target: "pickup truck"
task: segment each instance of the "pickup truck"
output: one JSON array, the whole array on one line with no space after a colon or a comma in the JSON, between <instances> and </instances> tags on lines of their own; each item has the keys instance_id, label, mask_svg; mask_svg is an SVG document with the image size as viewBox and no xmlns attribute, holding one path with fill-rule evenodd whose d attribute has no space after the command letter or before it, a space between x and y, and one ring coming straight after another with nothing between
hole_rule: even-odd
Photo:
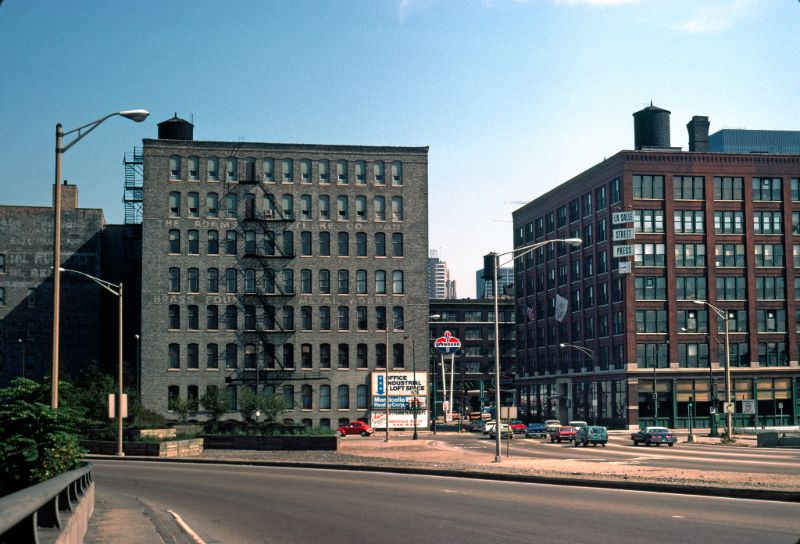
<instances>
[{"instance_id":1,"label":"pickup truck","mask_svg":"<svg viewBox=\"0 0 800 544\"><path fill-rule=\"evenodd\" d=\"M667 444L671 448L677 441L677 436L665 427L647 427L632 434L631 438L635 447L642 443L649 447L652 443L659 447L662 444Z\"/></svg>"},{"instance_id":2,"label":"pickup truck","mask_svg":"<svg viewBox=\"0 0 800 544\"><path fill-rule=\"evenodd\" d=\"M557 430L553 430L548 433L549 438L551 443L556 442L560 443L563 441L571 442L574 438L576 433L576 428L571 426L562 426Z\"/></svg>"}]
</instances>

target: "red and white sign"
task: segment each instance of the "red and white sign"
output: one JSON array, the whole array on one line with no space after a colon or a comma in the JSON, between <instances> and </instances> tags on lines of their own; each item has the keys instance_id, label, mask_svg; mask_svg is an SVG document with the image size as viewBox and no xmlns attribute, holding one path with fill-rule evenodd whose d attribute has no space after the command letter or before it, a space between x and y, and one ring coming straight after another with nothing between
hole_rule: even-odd
<instances>
[{"instance_id":1,"label":"red and white sign","mask_svg":"<svg viewBox=\"0 0 800 544\"><path fill-rule=\"evenodd\" d=\"M437 338L434 342L434 346L439 353L446 354L454 353L461 348L461 341L457 338L452 336L451 331L445 331L443 336Z\"/></svg>"}]
</instances>

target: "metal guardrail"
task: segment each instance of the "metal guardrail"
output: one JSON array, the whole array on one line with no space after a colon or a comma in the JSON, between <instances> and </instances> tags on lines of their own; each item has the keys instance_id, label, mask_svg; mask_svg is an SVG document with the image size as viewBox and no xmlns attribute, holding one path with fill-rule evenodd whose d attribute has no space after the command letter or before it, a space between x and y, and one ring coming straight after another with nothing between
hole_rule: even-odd
<instances>
[{"instance_id":1,"label":"metal guardrail","mask_svg":"<svg viewBox=\"0 0 800 544\"><path fill-rule=\"evenodd\" d=\"M73 512L92 482L92 464L88 463L77 469L66 472L56 477L0 498L0 544L11 543L17 544L38 543L40 528L63 528L60 512Z\"/></svg>"}]
</instances>

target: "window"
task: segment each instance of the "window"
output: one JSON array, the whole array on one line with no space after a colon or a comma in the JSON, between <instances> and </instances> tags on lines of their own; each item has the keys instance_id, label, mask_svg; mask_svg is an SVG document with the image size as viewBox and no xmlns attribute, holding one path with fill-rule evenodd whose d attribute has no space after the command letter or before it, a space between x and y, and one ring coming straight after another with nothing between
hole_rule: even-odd
<instances>
[{"instance_id":1,"label":"window","mask_svg":"<svg viewBox=\"0 0 800 544\"><path fill-rule=\"evenodd\" d=\"M168 278L169 286L168 288L169 292L180 292L180 269L176 267L170 267L168 274Z\"/></svg>"},{"instance_id":2,"label":"window","mask_svg":"<svg viewBox=\"0 0 800 544\"><path fill-rule=\"evenodd\" d=\"M292 159L284 159L282 162L282 178L284 183L293 183L293 168L294 164Z\"/></svg>"},{"instance_id":3,"label":"window","mask_svg":"<svg viewBox=\"0 0 800 544\"><path fill-rule=\"evenodd\" d=\"M376 196L373 201L374 215L375 221L386 221L386 210L385 197L381 196Z\"/></svg>"},{"instance_id":4,"label":"window","mask_svg":"<svg viewBox=\"0 0 800 544\"><path fill-rule=\"evenodd\" d=\"M219 232L216 230L209 230L207 233L208 238L208 242L207 253L210 255L217 255L219 252Z\"/></svg>"},{"instance_id":5,"label":"window","mask_svg":"<svg viewBox=\"0 0 800 544\"><path fill-rule=\"evenodd\" d=\"M367 221L367 211L366 196L355 196L356 212L356 221Z\"/></svg>"},{"instance_id":6,"label":"window","mask_svg":"<svg viewBox=\"0 0 800 544\"><path fill-rule=\"evenodd\" d=\"M792 212L792 234L796 235L800 234L800 212Z\"/></svg>"},{"instance_id":7,"label":"window","mask_svg":"<svg viewBox=\"0 0 800 544\"><path fill-rule=\"evenodd\" d=\"M226 161L226 180L234 182L238 180L238 160L234 157L229 157Z\"/></svg>"},{"instance_id":8,"label":"window","mask_svg":"<svg viewBox=\"0 0 800 544\"><path fill-rule=\"evenodd\" d=\"M209 157L207 160L207 176L209 181L219 181L220 177L219 172L219 159L216 157Z\"/></svg>"},{"instance_id":9,"label":"window","mask_svg":"<svg viewBox=\"0 0 800 544\"><path fill-rule=\"evenodd\" d=\"M219 272L217 268L210 268L207 270L208 282L208 293L219 293Z\"/></svg>"},{"instance_id":10,"label":"window","mask_svg":"<svg viewBox=\"0 0 800 544\"><path fill-rule=\"evenodd\" d=\"M405 368L404 355L404 345L400 343L395 343L392 347L392 362L393 368Z\"/></svg>"},{"instance_id":11,"label":"window","mask_svg":"<svg viewBox=\"0 0 800 544\"><path fill-rule=\"evenodd\" d=\"M705 244L679 243L675 243L675 262L677 267L705 267Z\"/></svg>"},{"instance_id":12,"label":"window","mask_svg":"<svg viewBox=\"0 0 800 544\"><path fill-rule=\"evenodd\" d=\"M180 307L177 305L169 305L168 310L168 320L169 324L167 328L175 330L180 329Z\"/></svg>"},{"instance_id":13,"label":"window","mask_svg":"<svg viewBox=\"0 0 800 544\"><path fill-rule=\"evenodd\" d=\"M282 273L283 279L283 294L290 294L294 293L294 271L291 269L283 269Z\"/></svg>"},{"instance_id":14,"label":"window","mask_svg":"<svg viewBox=\"0 0 800 544\"><path fill-rule=\"evenodd\" d=\"M283 247L282 250L282 255L291 257L294 256L293 233L292 231L283 231L282 236Z\"/></svg>"},{"instance_id":15,"label":"window","mask_svg":"<svg viewBox=\"0 0 800 544\"><path fill-rule=\"evenodd\" d=\"M331 321L330 306L319 306L320 324L320 330L331 330Z\"/></svg>"},{"instance_id":16,"label":"window","mask_svg":"<svg viewBox=\"0 0 800 544\"><path fill-rule=\"evenodd\" d=\"M649 233L660 232L664 232L663 210L634 210L634 225L636 232Z\"/></svg>"},{"instance_id":17,"label":"window","mask_svg":"<svg viewBox=\"0 0 800 544\"><path fill-rule=\"evenodd\" d=\"M395 257L401 257L404 255L403 238L403 234L396 232L392 234L392 255Z\"/></svg>"},{"instance_id":18,"label":"window","mask_svg":"<svg viewBox=\"0 0 800 544\"><path fill-rule=\"evenodd\" d=\"M189 192L187 196L187 200L188 210L189 217L199 217L199 194L196 192Z\"/></svg>"},{"instance_id":19,"label":"window","mask_svg":"<svg viewBox=\"0 0 800 544\"><path fill-rule=\"evenodd\" d=\"M254 269L246 269L244 272L244 282L245 280L244 289L245 293L256 293L256 275Z\"/></svg>"},{"instance_id":20,"label":"window","mask_svg":"<svg viewBox=\"0 0 800 544\"><path fill-rule=\"evenodd\" d=\"M345 294L349 293L349 271L345 269L339 269L337 275L337 280L338 287L337 292L340 294Z\"/></svg>"},{"instance_id":21,"label":"window","mask_svg":"<svg viewBox=\"0 0 800 544\"><path fill-rule=\"evenodd\" d=\"M189 343L187 346L187 368L192 369L199 369L199 351L198 344L194 343Z\"/></svg>"},{"instance_id":22,"label":"window","mask_svg":"<svg viewBox=\"0 0 800 544\"><path fill-rule=\"evenodd\" d=\"M367 270L356 270L356 294L367 294Z\"/></svg>"},{"instance_id":23,"label":"window","mask_svg":"<svg viewBox=\"0 0 800 544\"><path fill-rule=\"evenodd\" d=\"M319 172L319 182L325 184L330 183L330 169L329 162L327 159L323 159L318 162Z\"/></svg>"},{"instance_id":24,"label":"window","mask_svg":"<svg viewBox=\"0 0 800 544\"><path fill-rule=\"evenodd\" d=\"M714 177L713 181L714 185L714 200L734 200L739 201L743 200L743 177L736 177L724 176L722 177Z\"/></svg>"},{"instance_id":25,"label":"window","mask_svg":"<svg viewBox=\"0 0 800 544\"><path fill-rule=\"evenodd\" d=\"M785 342L758 342L758 358L760 366L788 366L788 354ZM760 398L763 392L759 390ZM788 392L785 398L788 398Z\"/></svg>"},{"instance_id":26,"label":"window","mask_svg":"<svg viewBox=\"0 0 800 544\"><path fill-rule=\"evenodd\" d=\"M356 309L356 314L357 330L367 330L368 328L367 308L364 306L358 306Z\"/></svg>"},{"instance_id":27,"label":"window","mask_svg":"<svg viewBox=\"0 0 800 544\"><path fill-rule=\"evenodd\" d=\"M345 369L350 367L349 360L349 344L338 344L338 368Z\"/></svg>"},{"instance_id":28,"label":"window","mask_svg":"<svg viewBox=\"0 0 800 544\"><path fill-rule=\"evenodd\" d=\"M322 384L319 388L319 409L331 409L331 389L330 385Z\"/></svg>"},{"instance_id":29,"label":"window","mask_svg":"<svg viewBox=\"0 0 800 544\"><path fill-rule=\"evenodd\" d=\"M716 296L718 300L745 300L746 296L746 278L742 277L716 277Z\"/></svg>"},{"instance_id":30,"label":"window","mask_svg":"<svg viewBox=\"0 0 800 544\"><path fill-rule=\"evenodd\" d=\"M227 343L226 346L226 368L238 368L238 346L234 343Z\"/></svg>"},{"instance_id":31,"label":"window","mask_svg":"<svg viewBox=\"0 0 800 544\"><path fill-rule=\"evenodd\" d=\"M188 292L195 293L199 292L199 268L189 268L187 272L188 284Z\"/></svg>"},{"instance_id":32,"label":"window","mask_svg":"<svg viewBox=\"0 0 800 544\"><path fill-rule=\"evenodd\" d=\"M754 223L754 234L780 234L783 232L782 223L782 212L776 211L753 211Z\"/></svg>"},{"instance_id":33,"label":"window","mask_svg":"<svg viewBox=\"0 0 800 544\"><path fill-rule=\"evenodd\" d=\"M300 326L301 330L311 330L313 327L313 314L312 307L308 306L302 306L300 309Z\"/></svg>"},{"instance_id":34,"label":"window","mask_svg":"<svg viewBox=\"0 0 800 544\"><path fill-rule=\"evenodd\" d=\"M362 232L356 232L356 255L360 257L367 256L367 237L366 233Z\"/></svg>"},{"instance_id":35,"label":"window","mask_svg":"<svg viewBox=\"0 0 800 544\"><path fill-rule=\"evenodd\" d=\"M301 408L305 410L311 410L312 408L313 391L311 386L307 384L301 385Z\"/></svg>"},{"instance_id":36,"label":"window","mask_svg":"<svg viewBox=\"0 0 800 544\"><path fill-rule=\"evenodd\" d=\"M394 196L391 201L392 203L392 221L403 221L404 217L403 205L403 201L402 197L398 196Z\"/></svg>"},{"instance_id":37,"label":"window","mask_svg":"<svg viewBox=\"0 0 800 544\"><path fill-rule=\"evenodd\" d=\"M584 257L583 262L583 274L585 278L591 278L594 274L594 261L593 256L589 255Z\"/></svg>"},{"instance_id":38,"label":"window","mask_svg":"<svg viewBox=\"0 0 800 544\"><path fill-rule=\"evenodd\" d=\"M756 310L757 332L786 332L786 311L782 309L767 309L765 310Z\"/></svg>"},{"instance_id":39,"label":"window","mask_svg":"<svg viewBox=\"0 0 800 544\"><path fill-rule=\"evenodd\" d=\"M197 305L189 305L187 309L187 328L190 330L199 330L199 314Z\"/></svg>"},{"instance_id":40,"label":"window","mask_svg":"<svg viewBox=\"0 0 800 544\"><path fill-rule=\"evenodd\" d=\"M326 269L320 269L318 273L319 289L320 294L330 294L330 271Z\"/></svg>"},{"instance_id":41,"label":"window","mask_svg":"<svg viewBox=\"0 0 800 544\"><path fill-rule=\"evenodd\" d=\"M337 197L337 214L338 220L349 220L349 212L348 197L345 195L341 195Z\"/></svg>"},{"instance_id":42,"label":"window","mask_svg":"<svg viewBox=\"0 0 800 544\"><path fill-rule=\"evenodd\" d=\"M583 216L587 216L593 213L592 192L585 194L581 197Z\"/></svg>"},{"instance_id":43,"label":"window","mask_svg":"<svg viewBox=\"0 0 800 544\"><path fill-rule=\"evenodd\" d=\"M676 210L674 213L674 229L675 233L704 233L704 211L680 210Z\"/></svg>"},{"instance_id":44,"label":"window","mask_svg":"<svg viewBox=\"0 0 800 544\"><path fill-rule=\"evenodd\" d=\"M379 256L384 257L386 256L386 240L385 233L379 232L375 234L375 256Z\"/></svg>"},{"instance_id":45,"label":"window","mask_svg":"<svg viewBox=\"0 0 800 544\"><path fill-rule=\"evenodd\" d=\"M311 195L304 194L306 195L301 195L300 202L300 216L302 220L310 220L313 218L312 199Z\"/></svg>"},{"instance_id":46,"label":"window","mask_svg":"<svg viewBox=\"0 0 800 544\"><path fill-rule=\"evenodd\" d=\"M237 306L233 305L227 305L226 308L225 322L226 320L225 326L227 330L236 330L238 327L238 310Z\"/></svg>"},{"instance_id":47,"label":"window","mask_svg":"<svg viewBox=\"0 0 800 544\"><path fill-rule=\"evenodd\" d=\"M392 290L393 294L404 294L404 274L402 270L396 270L392 272Z\"/></svg>"},{"instance_id":48,"label":"window","mask_svg":"<svg viewBox=\"0 0 800 544\"><path fill-rule=\"evenodd\" d=\"M400 331L404 330L404 308L401 306L393 306L393 326L394 330Z\"/></svg>"},{"instance_id":49,"label":"window","mask_svg":"<svg viewBox=\"0 0 800 544\"><path fill-rule=\"evenodd\" d=\"M301 248L300 252L301 256L312 256L312 233L309 231L302 231L300 236Z\"/></svg>"},{"instance_id":50,"label":"window","mask_svg":"<svg viewBox=\"0 0 800 544\"><path fill-rule=\"evenodd\" d=\"M339 256L349 256L349 234L346 232L339 232L337 235L337 251Z\"/></svg>"},{"instance_id":51,"label":"window","mask_svg":"<svg viewBox=\"0 0 800 544\"><path fill-rule=\"evenodd\" d=\"M605 185L595 190L596 209L599 211L603 209L607 207L607 191Z\"/></svg>"},{"instance_id":52,"label":"window","mask_svg":"<svg viewBox=\"0 0 800 544\"><path fill-rule=\"evenodd\" d=\"M633 175L633 197L636 199L664 199L664 180L663 176L657 175Z\"/></svg>"},{"instance_id":53,"label":"window","mask_svg":"<svg viewBox=\"0 0 800 544\"><path fill-rule=\"evenodd\" d=\"M294 199L293 195L289 194L285 194L282 196L283 218L288 219L294 219Z\"/></svg>"},{"instance_id":54,"label":"window","mask_svg":"<svg viewBox=\"0 0 800 544\"><path fill-rule=\"evenodd\" d=\"M714 231L718 234L740 234L744 232L744 221L743 212L737 211L719 211L714 213Z\"/></svg>"},{"instance_id":55,"label":"window","mask_svg":"<svg viewBox=\"0 0 800 544\"><path fill-rule=\"evenodd\" d=\"M340 409L350 409L349 389L349 385L338 385L337 392L337 407Z\"/></svg>"},{"instance_id":56,"label":"window","mask_svg":"<svg viewBox=\"0 0 800 544\"><path fill-rule=\"evenodd\" d=\"M274 174L274 159L268 158L263 160L262 164L264 181L268 183L271 183L275 181Z\"/></svg>"},{"instance_id":57,"label":"window","mask_svg":"<svg viewBox=\"0 0 800 544\"><path fill-rule=\"evenodd\" d=\"M784 267L784 250L783 245L779 244L754 244L756 266L761 267Z\"/></svg>"},{"instance_id":58,"label":"window","mask_svg":"<svg viewBox=\"0 0 800 544\"><path fill-rule=\"evenodd\" d=\"M188 237L187 250L188 254L199 254L199 234L198 230L194 229L189 229L187 235L188 233Z\"/></svg>"},{"instance_id":59,"label":"window","mask_svg":"<svg viewBox=\"0 0 800 544\"><path fill-rule=\"evenodd\" d=\"M680 277L676 277L676 292L678 300L706 300L706 277Z\"/></svg>"},{"instance_id":60,"label":"window","mask_svg":"<svg viewBox=\"0 0 800 544\"><path fill-rule=\"evenodd\" d=\"M373 164L373 168L374 184L381 185L385 184L385 165L383 161L377 161Z\"/></svg>"},{"instance_id":61,"label":"window","mask_svg":"<svg viewBox=\"0 0 800 544\"><path fill-rule=\"evenodd\" d=\"M207 329L212 330L217 330L219 327L219 313L218 306L214 305L208 305L207 308Z\"/></svg>"},{"instance_id":62,"label":"window","mask_svg":"<svg viewBox=\"0 0 800 544\"><path fill-rule=\"evenodd\" d=\"M350 330L349 319L349 308L346 306L338 306L338 330Z\"/></svg>"},{"instance_id":63,"label":"window","mask_svg":"<svg viewBox=\"0 0 800 544\"><path fill-rule=\"evenodd\" d=\"M403 185L403 178L402 163L398 161L394 161L391 165L392 179L392 185Z\"/></svg>"},{"instance_id":64,"label":"window","mask_svg":"<svg viewBox=\"0 0 800 544\"><path fill-rule=\"evenodd\" d=\"M387 324L386 306L375 306L376 318L376 330L386 330Z\"/></svg>"},{"instance_id":65,"label":"window","mask_svg":"<svg viewBox=\"0 0 800 544\"><path fill-rule=\"evenodd\" d=\"M287 369L291 369L295 367L294 360L294 347L292 343L283 344L283 367Z\"/></svg>"},{"instance_id":66,"label":"window","mask_svg":"<svg viewBox=\"0 0 800 544\"><path fill-rule=\"evenodd\" d=\"M300 177L302 183L310 183L311 175L311 161L307 159L300 160Z\"/></svg>"},{"instance_id":67,"label":"window","mask_svg":"<svg viewBox=\"0 0 800 544\"><path fill-rule=\"evenodd\" d=\"M715 267L745 267L745 248L744 244L715 244Z\"/></svg>"},{"instance_id":68,"label":"window","mask_svg":"<svg viewBox=\"0 0 800 544\"><path fill-rule=\"evenodd\" d=\"M181 235L179 230L175 229L171 229L169 232L169 253L177 254L181 252Z\"/></svg>"},{"instance_id":69,"label":"window","mask_svg":"<svg viewBox=\"0 0 800 544\"><path fill-rule=\"evenodd\" d=\"M771 178L765 177L752 177L752 195L753 201L782 201L782 191L781 193L782 178L776 177Z\"/></svg>"},{"instance_id":70,"label":"window","mask_svg":"<svg viewBox=\"0 0 800 544\"><path fill-rule=\"evenodd\" d=\"M609 183L610 202L613 204L621 201L621 181L618 177Z\"/></svg>"},{"instance_id":71,"label":"window","mask_svg":"<svg viewBox=\"0 0 800 544\"><path fill-rule=\"evenodd\" d=\"M364 160L360 160L355 163L355 169L356 183L360 185L366 184L366 164Z\"/></svg>"},{"instance_id":72,"label":"window","mask_svg":"<svg viewBox=\"0 0 800 544\"><path fill-rule=\"evenodd\" d=\"M346 160L338 160L336 164L337 170L337 182L341 184L346 184L349 182L348 173L348 164Z\"/></svg>"},{"instance_id":73,"label":"window","mask_svg":"<svg viewBox=\"0 0 800 544\"><path fill-rule=\"evenodd\" d=\"M300 279L301 288L300 289L302 294L308 294L312 293L312 271L309 269L302 269Z\"/></svg>"},{"instance_id":74,"label":"window","mask_svg":"<svg viewBox=\"0 0 800 544\"><path fill-rule=\"evenodd\" d=\"M785 293L785 285L783 277L768 277L756 276L755 286L756 296L757 300L781 300L786 298Z\"/></svg>"},{"instance_id":75,"label":"window","mask_svg":"<svg viewBox=\"0 0 800 544\"><path fill-rule=\"evenodd\" d=\"M225 200L226 216L230 218L234 218L238 216L238 195L230 193L225 196Z\"/></svg>"},{"instance_id":76,"label":"window","mask_svg":"<svg viewBox=\"0 0 800 544\"><path fill-rule=\"evenodd\" d=\"M229 293L237 293L237 269L230 268L226 270L226 278L225 276L226 284L226 291Z\"/></svg>"},{"instance_id":77,"label":"window","mask_svg":"<svg viewBox=\"0 0 800 544\"><path fill-rule=\"evenodd\" d=\"M665 244L655 243L644 243L642 244L634 244L634 261L637 266L664 266L665 262L665 258L664 254L665 250Z\"/></svg>"},{"instance_id":78,"label":"window","mask_svg":"<svg viewBox=\"0 0 800 544\"><path fill-rule=\"evenodd\" d=\"M168 347L168 352L169 368L174 369L180 369L180 348L179 344L174 343L170 343Z\"/></svg>"},{"instance_id":79,"label":"window","mask_svg":"<svg viewBox=\"0 0 800 544\"><path fill-rule=\"evenodd\" d=\"M635 292L635 296L636 300L666 300L666 278L661 276L637 276L634 278Z\"/></svg>"},{"instance_id":80,"label":"window","mask_svg":"<svg viewBox=\"0 0 800 544\"><path fill-rule=\"evenodd\" d=\"M704 200L704 178L701 176L673 176L674 194L674 200Z\"/></svg>"},{"instance_id":81,"label":"window","mask_svg":"<svg viewBox=\"0 0 800 544\"><path fill-rule=\"evenodd\" d=\"M228 255L237 255L237 232L234 230L227 230L226 233L226 243L225 248Z\"/></svg>"},{"instance_id":82,"label":"window","mask_svg":"<svg viewBox=\"0 0 800 544\"><path fill-rule=\"evenodd\" d=\"M180 179L181 173L181 159L179 156L173 155L169 157L169 176L171 180L175 180Z\"/></svg>"},{"instance_id":83,"label":"window","mask_svg":"<svg viewBox=\"0 0 800 544\"><path fill-rule=\"evenodd\" d=\"M636 326L636 333L665 333L667 330L667 314L665 310L637 310L635 314Z\"/></svg>"},{"instance_id":84,"label":"window","mask_svg":"<svg viewBox=\"0 0 800 544\"><path fill-rule=\"evenodd\" d=\"M319 195L319 216L320 220L330 220L330 199L329 195Z\"/></svg>"},{"instance_id":85,"label":"window","mask_svg":"<svg viewBox=\"0 0 800 544\"><path fill-rule=\"evenodd\" d=\"M679 367L684 368L707 368L709 365L709 355L708 344L684 343L678 345L678 359Z\"/></svg>"},{"instance_id":86,"label":"window","mask_svg":"<svg viewBox=\"0 0 800 544\"><path fill-rule=\"evenodd\" d=\"M686 329L687 332L708 332L708 310L679 310L677 313L677 321L679 330Z\"/></svg>"},{"instance_id":87,"label":"window","mask_svg":"<svg viewBox=\"0 0 800 544\"><path fill-rule=\"evenodd\" d=\"M207 344L206 349L206 367L210 369L214 369L218 368L219 364L219 357L218 344Z\"/></svg>"},{"instance_id":88,"label":"window","mask_svg":"<svg viewBox=\"0 0 800 544\"><path fill-rule=\"evenodd\" d=\"M603 219L597 222L597 242L602 242L607 240L607 219ZM571 249L577 250L579 248L573 247Z\"/></svg>"},{"instance_id":89,"label":"window","mask_svg":"<svg viewBox=\"0 0 800 544\"><path fill-rule=\"evenodd\" d=\"M800 179L796 178L792 178L790 181L791 197L792 202L800 201Z\"/></svg>"},{"instance_id":90,"label":"window","mask_svg":"<svg viewBox=\"0 0 800 544\"><path fill-rule=\"evenodd\" d=\"M2 274L6 273L6 263L5 256L4 254L0 254L0 274Z\"/></svg>"},{"instance_id":91,"label":"window","mask_svg":"<svg viewBox=\"0 0 800 544\"><path fill-rule=\"evenodd\" d=\"M330 233L326 231L321 231L319 234L319 256L330 256Z\"/></svg>"},{"instance_id":92,"label":"window","mask_svg":"<svg viewBox=\"0 0 800 544\"><path fill-rule=\"evenodd\" d=\"M567 206L562 206L556 209L556 218L558 228L566 226L567 222Z\"/></svg>"},{"instance_id":93,"label":"window","mask_svg":"<svg viewBox=\"0 0 800 544\"><path fill-rule=\"evenodd\" d=\"M187 161L188 173L188 179L191 181L199 181L199 158L196 156L190 156Z\"/></svg>"}]
</instances>

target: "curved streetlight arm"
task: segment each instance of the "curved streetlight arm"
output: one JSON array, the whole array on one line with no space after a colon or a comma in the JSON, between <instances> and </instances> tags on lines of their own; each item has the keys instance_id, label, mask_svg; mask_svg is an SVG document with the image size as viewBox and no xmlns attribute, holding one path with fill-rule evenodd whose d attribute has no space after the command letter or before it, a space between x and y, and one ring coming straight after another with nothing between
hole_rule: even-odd
<instances>
[{"instance_id":1,"label":"curved streetlight arm","mask_svg":"<svg viewBox=\"0 0 800 544\"><path fill-rule=\"evenodd\" d=\"M583 243L582 239L578 238L570 238L566 239L560 239L546 240L520 247L504 253L497 254L497 266L502 266L510 263L519 258L523 257L533 251L550 244L561 242L577 247ZM501 264L499 262L499 258L508 255L513 255L510 259Z\"/></svg>"},{"instance_id":2,"label":"curved streetlight arm","mask_svg":"<svg viewBox=\"0 0 800 544\"><path fill-rule=\"evenodd\" d=\"M141 122L149 116L149 111L142 109L136 109L111 113L101 118L74 129L62 133L62 137L72 134L77 132L77 136L70 142L65 145L62 145L59 151L62 153L65 152L106 120L110 118L118 115L137 122Z\"/></svg>"},{"instance_id":3,"label":"curved streetlight arm","mask_svg":"<svg viewBox=\"0 0 800 544\"><path fill-rule=\"evenodd\" d=\"M709 307L717 316L727 321L729 318L726 312L718 307L704 300L693 300L692 302L699 305L705 305Z\"/></svg>"},{"instance_id":4,"label":"curved streetlight arm","mask_svg":"<svg viewBox=\"0 0 800 544\"><path fill-rule=\"evenodd\" d=\"M116 296L120 296L121 286L93 276L83 272L71 269L60 267L59 270L61 272L67 272L76 274L87 278L91 280Z\"/></svg>"},{"instance_id":5,"label":"curved streetlight arm","mask_svg":"<svg viewBox=\"0 0 800 544\"><path fill-rule=\"evenodd\" d=\"M590 349L583 346L576 345L572 344L562 343L559 346L562 348L567 348L574 349L581 352L587 356L592 360L594 360L593 350Z\"/></svg>"}]
</instances>

